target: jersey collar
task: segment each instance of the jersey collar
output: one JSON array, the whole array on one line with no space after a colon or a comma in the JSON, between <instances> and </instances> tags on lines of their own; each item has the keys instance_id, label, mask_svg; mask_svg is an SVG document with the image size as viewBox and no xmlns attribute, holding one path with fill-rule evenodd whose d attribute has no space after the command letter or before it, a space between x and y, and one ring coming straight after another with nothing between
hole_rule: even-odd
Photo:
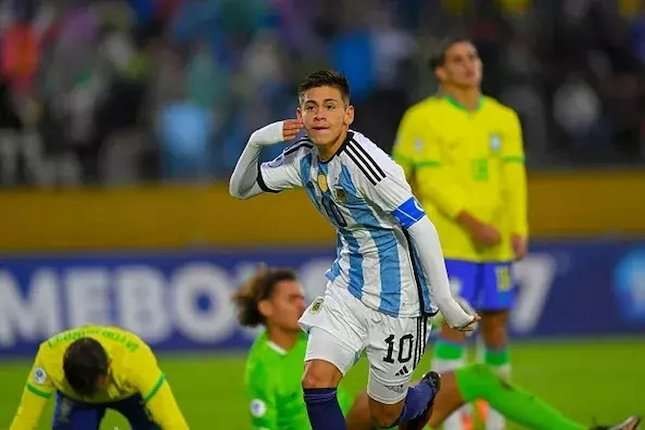
<instances>
[{"instance_id":1,"label":"jersey collar","mask_svg":"<svg viewBox=\"0 0 645 430\"><path fill-rule=\"evenodd\" d=\"M481 108L483 103L483 97L481 96L479 97L477 106L474 111L469 110L463 105L453 97L449 95L443 95L443 98L450 104L460 110L470 113L478 112Z\"/></svg>"},{"instance_id":2,"label":"jersey collar","mask_svg":"<svg viewBox=\"0 0 645 430\"><path fill-rule=\"evenodd\" d=\"M267 340L267 346L279 354L285 356L283 355L287 355L287 351L283 348L273 342L269 340Z\"/></svg>"},{"instance_id":3,"label":"jersey collar","mask_svg":"<svg viewBox=\"0 0 645 430\"><path fill-rule=\"evenodd\" d=\"M347 133L345 140L343 142L333 155L327 160L325 161L320 160L320 158L318 155L318 160L319 164L326 164L333 160L336 156L343 152L347 145L349 141L353 138L354 134L351 130L348 130Z\"/></svg>"}]
</instances>

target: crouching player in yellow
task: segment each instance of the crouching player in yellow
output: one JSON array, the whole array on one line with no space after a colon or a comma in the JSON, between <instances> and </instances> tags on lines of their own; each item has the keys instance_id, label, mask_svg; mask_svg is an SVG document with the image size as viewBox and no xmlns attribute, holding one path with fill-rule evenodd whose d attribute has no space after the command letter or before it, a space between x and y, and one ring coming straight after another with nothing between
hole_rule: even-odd
<instances>
[{"instance_id":1,"label":"crouching player in yellow","mask_svg":"<svg viewBox=\"0 0 645 430\"><path fill-rule=\"evenodd\" d=\"M125 416L133 430L182 430L188 428L164 375L159 368L155 356L149 347L135 334L115 327L99 326L85 326L60 333L43 342L40 346L26 384L19 407L9 430L31 430L36 428L48 400L55 396L56 404L52 430L97 430L107 409L113 409Z\"/></svg>"}]
</instances>

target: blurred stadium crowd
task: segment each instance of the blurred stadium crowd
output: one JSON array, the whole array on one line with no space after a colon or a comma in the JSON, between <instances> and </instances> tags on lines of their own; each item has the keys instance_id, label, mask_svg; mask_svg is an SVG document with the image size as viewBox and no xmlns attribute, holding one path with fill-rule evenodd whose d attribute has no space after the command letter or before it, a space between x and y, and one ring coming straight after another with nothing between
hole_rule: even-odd
<instances>
[{"instance_id":1,"label":"blurred stadium crowd","mask_svg":"<svg viewBox=\"0 0 645 430\"><path fill-rule=\"evenodd\" d=\"M479 48L485 65L484 90L518 110L523 123L529 167L570 167L601 164L645 164L645 1L637 0L318 0L3 0L0 6L0 183L5 186L19 185L54 186L81 184L118 184L162 180L209 180L227 177L250 132L265 123L294 115L296 83L305 73L324 66L339 69L349 77L358 114L355 126L389 151L401 116L408 105L432 93L436 87L425 61L442 36L459 31L471 36Z\"/></svg>"}]
</instances>

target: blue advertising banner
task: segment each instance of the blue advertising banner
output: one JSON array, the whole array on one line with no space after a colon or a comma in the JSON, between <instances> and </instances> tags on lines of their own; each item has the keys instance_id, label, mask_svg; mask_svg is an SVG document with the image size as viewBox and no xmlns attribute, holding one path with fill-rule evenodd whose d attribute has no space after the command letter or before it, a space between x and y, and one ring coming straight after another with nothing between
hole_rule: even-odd
<instances>
[{"instance_id":1,"label":"blue advertising banner","mask_svg":"<svg viewBox=\"0 0 645 430\"><path fill-rule=\"evenodd\" d=\"M268 249L264 250L215 250L137 253L104 253L73 255L0 257L0 357L33 353L38 343L53 334L66 328L91 323L120 325L137 332L157 350L217 350L247 347L254 334L237 326L230 297L240 283L250 275L260 263L296 269L310 299L321 293L325 284L324 273L333 259L333 249ZM511 327L516 337L539 336L623 334L645 334L645 242L550 242L533 245L530 256L514 268L519 290L518 299L511 317Z\"/></svg>"}]
</instances>

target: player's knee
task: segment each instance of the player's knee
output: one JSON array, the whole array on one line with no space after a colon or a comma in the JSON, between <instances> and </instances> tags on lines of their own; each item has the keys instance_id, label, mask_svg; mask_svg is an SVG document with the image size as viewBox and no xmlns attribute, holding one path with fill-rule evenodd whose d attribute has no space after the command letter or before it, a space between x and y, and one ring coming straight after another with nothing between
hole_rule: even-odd
<instances>
[{"instance_id":1,"label":"player's knee","mask_svg":"<svg viewBox=\"0 0 645 430\"><path fill-rule=\"evenodd\" d=\"M308 367L305 371L302 380L302 387L305 389L326 388L330 388L338 386L338 381L333 373L325 370L313 367Z\"/></svg>"}]
</instances>

